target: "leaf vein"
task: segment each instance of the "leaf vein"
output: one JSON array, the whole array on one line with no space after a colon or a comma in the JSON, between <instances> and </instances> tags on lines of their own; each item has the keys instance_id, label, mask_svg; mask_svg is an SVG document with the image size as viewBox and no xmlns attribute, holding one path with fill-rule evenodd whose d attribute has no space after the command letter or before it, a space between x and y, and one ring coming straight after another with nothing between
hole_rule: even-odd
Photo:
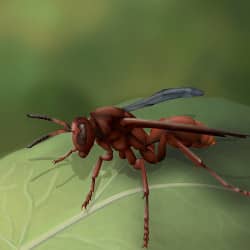
<instances>
[{"instance_id":1,"label":"leaf vein","mask_svg":"<svg viewBox=\"0 0 250 250\"><path fill-rule=\"evenodd\" d=\"M48 186L47 190L43 196L35 203L35 208L37 208L41 206L49 197L55 185L55 183L58 177L59 172L57 170L56 172L52 177Z\"/></svg>"},{"instance_id":2,"label":"leaf vein","mask_svg":"<svg viewBox=\"0 0 250 250\"><path fill-rule=\"evenodd\" d=\"M88 210L87 210L76 215L67 220L63 223L55 227L49 231L43 234L39 237L29 242L21 247L20 250L28 250L33 249L39 245L45 242L54 236L63 231L70 226L76 223L92 214L97 211L113 203L114 202L119 200L123 198L137 193L142 191L142 190L141 186L137 188L131 189L121 192L110 197L96 204ZM165 184L158 184L149 186L150 190L154 189L158 189L178 187L193 187L208 188L221 190L228 191L232 192L232 190L227 189L227 188L215 185L206 184L198 183L167 183L169 184L163 183Z\"/></svg>"},{"instance_id":3,"label":"leaf vein","mask_svg":"<svg viewBox=\"0 0 250 250\"><path fill-rule=\"evenodd\" d=\"M27 233L27 231L31 221L33 209L33 200L29 191L28 185L31 177L33 174L34 170L32 168L27 178L24 182L24 194L27 199L28 206L27 217L26 222L24 226L20 236L18 245L20 246L22 243Z\"/></svg>"}]
</instances>

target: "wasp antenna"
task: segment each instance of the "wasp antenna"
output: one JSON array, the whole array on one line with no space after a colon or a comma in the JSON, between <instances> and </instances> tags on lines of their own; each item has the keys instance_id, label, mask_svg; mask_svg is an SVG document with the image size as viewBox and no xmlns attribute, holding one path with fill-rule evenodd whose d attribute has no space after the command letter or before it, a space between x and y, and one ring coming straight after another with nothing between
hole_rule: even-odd
<instances>
[{"instance_id":1,"label":"wasp antenna","mask_svg":"<svg viewBox=\"0 0 250 250\"><path fill-rule=\"evenodd\" d=\"M64 133L69 132L68 130L57 130L55 131L50 133L40 137L40 138L37 139L27 146L27 148L31 148L39 143L44 141L54 136Z\"/></svg>"},{"instance_id":2,"label":"wasp antenna","mask_svg":"<svg viewBox=\"0 0 250 250\"><path fill-rule=\"evenodd\" d=\"M58 124L64 127L66 131L67 130L69 133L71 130L70 125L66 122L58 119L49 117L45 115L37 114L27 114L27 117L32 118L45 120L50 121L54 123Z\"/></svg>"},{"instance_id":3,"label":"wasp antenna","mask_svg":"<svg viewBox=\"0 0 250 250\"><path fill-rule=\"evenodd\" d=\"M26 113L27 117L32 118L41 119L51 121L54 119L52 118L51 118L45 115L35 114L27 114Z\"/></svg>"},{"instance_id":4,"label":"wasp antenna","mask_svg":"<svg viewBox=\"0 0 250 250\"><path fill-rule=\"evenodd\" d=\"M48 135L45 135L37 139L27 146L27 148L31 148L37 144L51 137L49 136L51 135L46 134Z\"/></svg>"}]
</instances>

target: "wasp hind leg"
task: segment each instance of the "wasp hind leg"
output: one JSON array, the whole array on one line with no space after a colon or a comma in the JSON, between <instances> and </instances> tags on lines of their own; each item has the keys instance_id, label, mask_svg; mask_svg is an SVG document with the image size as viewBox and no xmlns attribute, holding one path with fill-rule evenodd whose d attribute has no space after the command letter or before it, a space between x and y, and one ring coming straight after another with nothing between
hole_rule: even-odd
<instances>
[{"instance_id":1,"label":"wasp hind leg","mask_svg":"<svg viewBox=\"0 0 250 250\"><path fill-rule=\"evenodd\" d=\"M195 164L199 167L201 167L207 170L221 185L230 190L234 192L242 194L246 196L250 196L250 191L244 190L243 190L228 183L213 170L206 165L205 164L202 160L187 147L184 144L174 137L171 137L171 140L175 140L174 141L176 145L179 149L181 151Z\"/></svg>"}]
</instances>

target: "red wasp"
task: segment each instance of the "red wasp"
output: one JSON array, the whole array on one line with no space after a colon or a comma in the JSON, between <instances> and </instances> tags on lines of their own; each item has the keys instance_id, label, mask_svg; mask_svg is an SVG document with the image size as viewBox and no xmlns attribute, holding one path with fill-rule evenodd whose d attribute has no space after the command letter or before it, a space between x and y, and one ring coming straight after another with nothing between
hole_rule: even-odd
<instances>
[{"instance_id":1,"label":"red wasp","mask_svg":"<svg viewBox=\"0 0 250 250\"><path fill-rule=\"evenodd\" d=\"M240 193L246 196L250 196L250 192L238 188L228 183L219 176L215 171L210 168L194 153L189 148L191 147L200 148L209 146L215 143L214 135L219 137L231 136L245 138L250 135L208 128L200 122L189 116L176 116L168 118L162 118L159 120L149 120L139 119L134 116L131 111L153 105L167 100L186 97L200 96L204 95L202 91L194 88L174 88L172 89L164 89L154 94L149 98L143 99L122 108L110 106L97 108L94 112L90 112L90 118L82 117L76 117L73 121L71 125L63 121L43 115L28 114L27 117L47 120L62 125L63 129L57 130L38 139L28 146L28 149L43 141L54 136L62 133L71 132L74 146L68 153L54 161L54 163L60 162L71 155L74 152L78 152L79 156L83 158L87 156L95 142L107 152L104 155L100 156L93 170L91 187L81 208L86 208L91 199L95 186L95 180L98 175L102 165L103 161L111 161L113 158L113 150L118 151L120 158L125 159L136 169L141 171L143 190L145 200L144 223L144 240L143 247L147 247L149 238L149 206L148 204L149 190L145 165L145 161L151 163L157 163L165 158L167 144L177 148L196 165L206 170L223 186L235 192ZM138 150L141 156L137 159L132 149ZM149 134L142 128L151 128ZM155 148L155 143L159 144Z\"/></svg>"}]
</instances>

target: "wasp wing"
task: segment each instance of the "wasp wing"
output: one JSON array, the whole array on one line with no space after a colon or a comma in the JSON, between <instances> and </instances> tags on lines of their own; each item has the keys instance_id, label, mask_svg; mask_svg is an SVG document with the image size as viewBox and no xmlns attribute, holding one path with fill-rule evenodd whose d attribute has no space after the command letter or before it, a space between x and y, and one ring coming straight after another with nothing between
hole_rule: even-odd
<instances>
[{"instance_id":1,"label":"wasp wing","mask_svg":"<svg viewBox=\"0 0 250 250\"><path fill-rule=\"evenodd\" d=\"M189 124L185 124L177 123L170 121L166 121L148 120L133 118L123 118L121 121L121 125L124 126L138 127L147 128L155 128L164 129L172 131L178 131L194 133L211 135L223 137L228 136L232 136L241 138L245 138L249 136L248 134L243 134L235 132L224 131L211 128L201 127Z\"/></svg>"},{"instance_id":2,"label":"wasp wing","mask_svg":"<svg viewBox=\"0 0 250 250\"><path fill-rule=\"evenodd\" d=\"M124 107L123 108L124 110L129 112L135 110L149 106L151 106L158 103L173 99L187 97L201 96L204 95L204 92L198 89L189 87L185 87L187 88L174 88L164 89L160 91L156 92L156 93L149 97L135 102Z\"/></svg>"}]
</instances>

